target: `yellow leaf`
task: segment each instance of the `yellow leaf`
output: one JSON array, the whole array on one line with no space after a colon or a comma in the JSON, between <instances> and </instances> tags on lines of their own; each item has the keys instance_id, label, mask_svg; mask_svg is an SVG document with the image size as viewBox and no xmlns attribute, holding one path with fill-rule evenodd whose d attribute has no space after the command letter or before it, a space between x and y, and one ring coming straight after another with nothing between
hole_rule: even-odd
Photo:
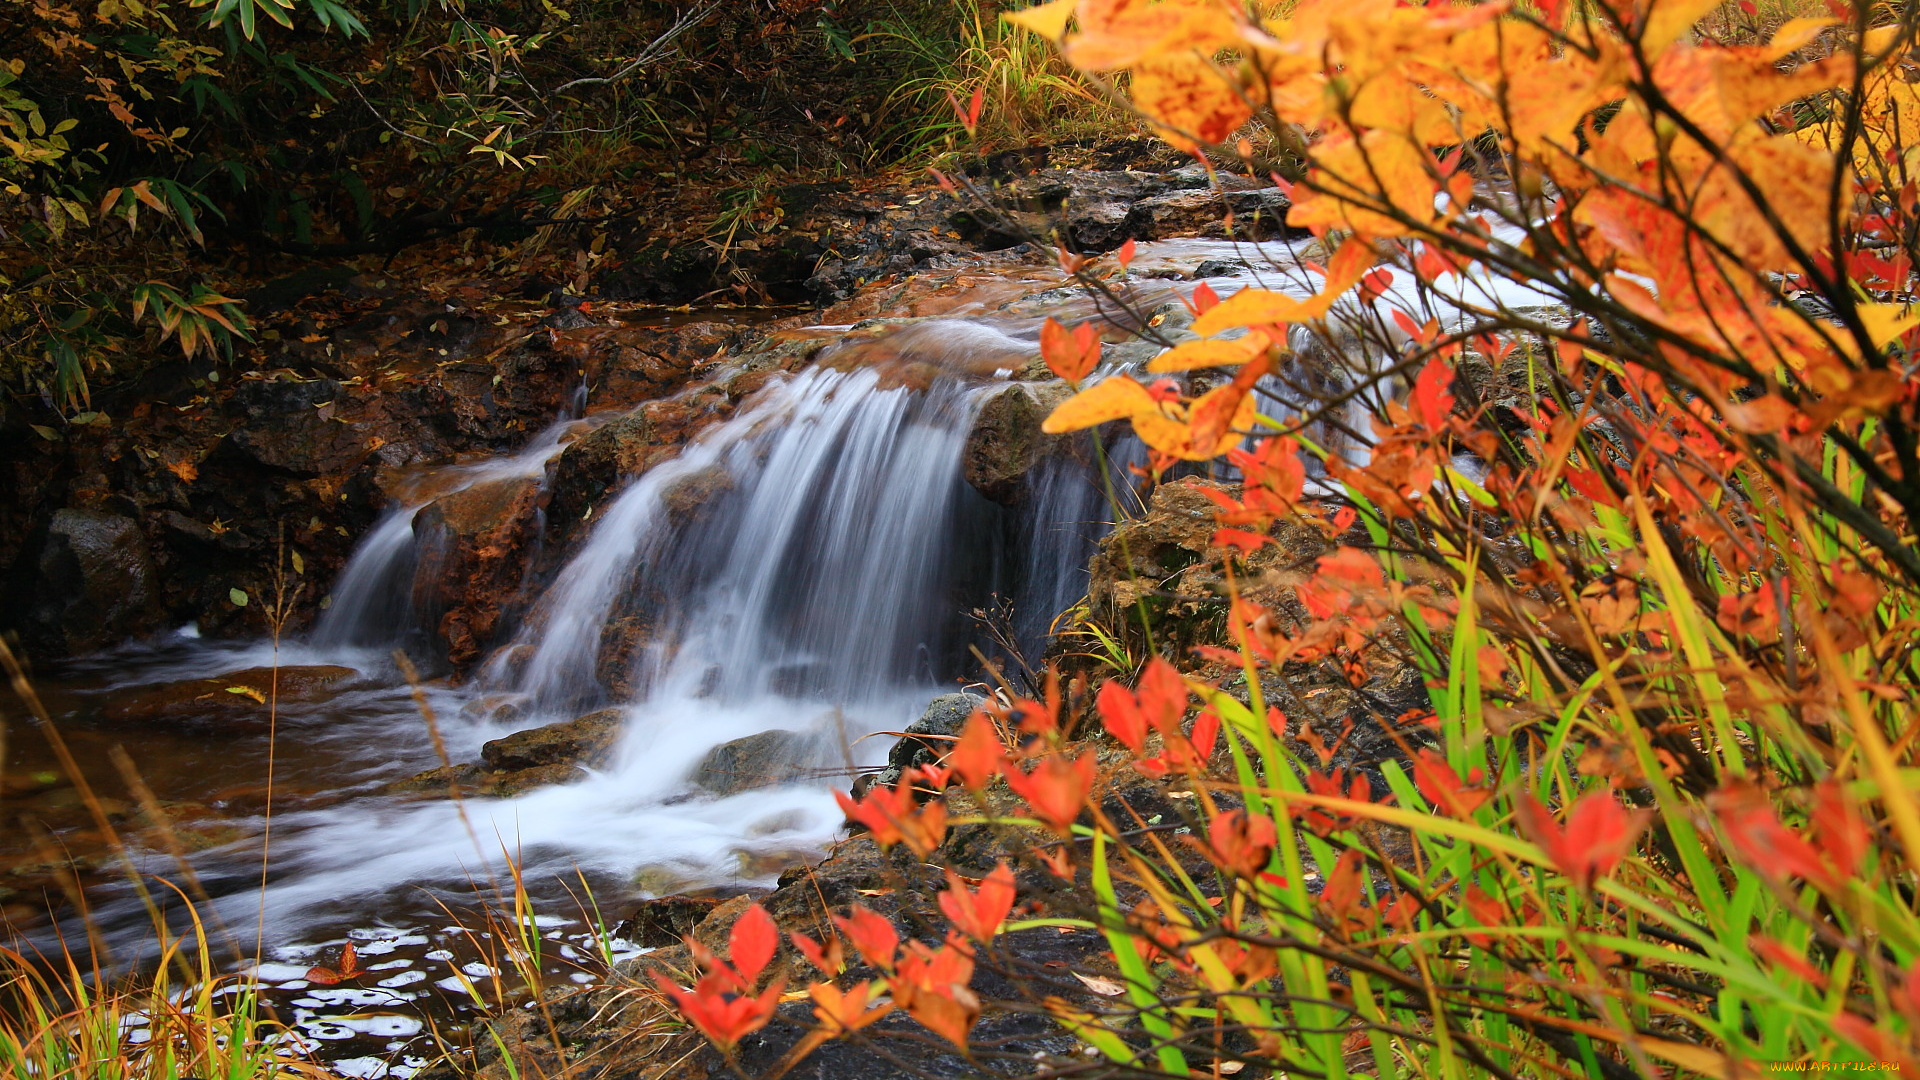
<instances>
[{"instance_id":1,"label":"yellow leaf","mask_svg":"<svg viewBox=\"0 0 1920 1080\"><path fill-rule=\"evenodd\" d=\"M1812 43L1826 27L1839 24L1838 18L1828 17L1801 17L1792 19L1781 26L1771 39L1767 48L1770 60L1776 60Z\"/></svg>"},{"instance_id":2,"label":"yellow leaf","mask_svg":"<svg viewBox=\"0 0 1920 1080\"><path fill-rule=\"evenodd\" d=\"M1074 13L1079 0L1051 0L1045 3L1017 11L1003 13L1002 18L1011 23L1029 30L1047 39L1057 41L1064 36L1067 25Z\"/></svg>"},{"instance_id":3,"label":"yellow leaf","mask_svg":"<svg viewBox=\"0 0 1920 1080\"><path fill-rule=\"evenodd\" d=\"M1172 144L1191 153L1201 144L1221 144L1253 115L1251 107L1238 88L1230 84L1222 71L1202 56L1193 54L1172 53L1140 61L1132 70L1131 94L1136 108L1153 120L1157 130Z\"/></svg>"},{"instance_id":4,"label":"yellow leaf","mask_svg":"<svg viewBox=\"0 0 1920 1080\"><path fill-rule=\"evenodd\" d=\"M1305 300L1266 290L1243 289L1196 319L1192 327L1193 332L1209 336L1231 328L1305 322L1324 317L1335 300L1363 277L1375 257L1371 246L1357 240L1348 240L1334 257L1321 292Z\"/></svg>"},{"instance_id":5,"label":"yellow leaf","mask_svg":"<svg viewBox=\"0 0 1920 1080\"><path fill-rule=\"evenodd\" d=\"M1900 336L1920 322L1920 309L1906 305L1890 303L1859 304L1856 310L1872 341L1878 346L1883 346Z\"/></svg>"},{"instance_id":6,"label":"yellow leaf","mask_svg":"<svg viewBox=\"0 0 1920 1080\"><path fill-rule=\"evenodd\" d=\"M1089 428L1111 420L1131 417L1138 413L1155 410L1155 401L1146 388L1128 376L1116 375L1103 380L1061 403L1042 425L1042 430L1050 435Z\"/></svg>"},{"instance_id":7,"label":"yellow leaf","mask_svg":"<svg viewBox=\"0 0 1920 1080\"><path fill-rule=\"evenodd\" d=\"M1256 331L1234 340L1202 340L1185 342L1155 357L1147 366L1148 372L1159 373L1184 371L1202 368L1241 365L1257 356L1272 343L1267 336Z\"/></svg>"}]
</instances>

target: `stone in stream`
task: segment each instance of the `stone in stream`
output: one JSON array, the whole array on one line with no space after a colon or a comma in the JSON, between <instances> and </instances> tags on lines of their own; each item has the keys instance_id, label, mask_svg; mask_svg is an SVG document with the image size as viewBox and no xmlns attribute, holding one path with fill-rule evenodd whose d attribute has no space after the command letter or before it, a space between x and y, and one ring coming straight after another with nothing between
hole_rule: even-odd
<instances>
[{"instance_id":1,"label":"stone in stream","mask_svg":"<svg viewBox=\"0 0 1920 1080\"><path fill-rule=\"evenodd\" d=\"M504 615L512 612L526 572L527 559L538 538L545 493L533 477L505 477L459 490L432 502L415 516L413 528L423 560L416 574L415 610L440 612L439 636L453 665L464 666L479 658L484 645L495 636Z\"/></svg>"},{"instance_id":2,"label":"stone in stream","mask_svg":"<svg viewBox=\"0 0 1920 1080\"><path fill-rule=\"evenodd\" d=\"M584 776L583 768L603 765L623 728L626 710L609 707L568 721L520 731L482 745L482 763L465 763L436 767L384 786L385 794L419 797L509 797L542 787L572 782Z\"/></svg>"},{"instance_id":3,"label":"stone in stream","mask_svg":"<svg viewBox=\"0 0 1920 1080\"><path fill-rule=\"evenodd\" d=\"M504 772L557 764L598 766L604 763L625 724L626 711L620 708L606 708L584 715L573 720L521 731L483 745L480 753L487 769Z\"/></svg>"},{"instance_id":4,"label":"stone in stream","mask_svg":"<svg viewBox=\"0 0 1920 1080\"><path fill-rule=\"evenodd\" d=\"M783 783L798 777L801 771L798 763L807 756L812 740L801 733L783 730L771 730L723 743L709 752L697 767L693 777L694 783L707 790L723 796Z\"/></svg>"},{"instance_id":5,"label":"stone in stream","mask_svg":"<svg viewBox=\"0 0 1920 1080\"><path fill-rule=\"evenodd\" d=\"M1012 383L993 393L980 407L963 451L963 470L966 481L987 498L1002 504L1016 503L1024 493L1028 475L1038 463L1070 444L1067 437L1043 434L1040 427L1048 414L1072 393L1064 381L1038 383Z\"/></svg>"},{"instance_id":6,"label":"stone in stream","mask_svg":"<svg viewBox=\"0 0 1920 1080\"><path fill-rule=\"evenodd\" d=\"M105 719L122 722L219 721L265 718L270 700L282 705L311 703L323 700L340 684L357 676L355 669L333 664L244 669L211 677L137 688L117 698L100 711Z\"/></svg>"},{"instance_id":7,"label":"stone in stream","mask_svg":"<svg viewBox=\"0 0 1920 1080\"><path fill-rule=\"evenodd\" d=\"M54 512L38 556L27 565L31 603L26 620L41 636L58 643L68 652L85 652L107 646L126 636L153 629L160 614L153 566L141 528L132 518L102 510L68 508Z\"/></svg>"},{"instance_id":8,"label":"stone in stream","mask_svg":"<svg viewBox=\"0 0 1920 1080\"><path fill-rule=\"evenodd\" d=\"M873 786L892 786L898 784L905 769L934 764L947 753L973 713L987 702L983 696L962 692L942 695L931 700L920 718L906 729L904 735L890 751L887 766L877 773L863 775L854 786L855 796L861 796Z\"/></svg>"}]
</instances>

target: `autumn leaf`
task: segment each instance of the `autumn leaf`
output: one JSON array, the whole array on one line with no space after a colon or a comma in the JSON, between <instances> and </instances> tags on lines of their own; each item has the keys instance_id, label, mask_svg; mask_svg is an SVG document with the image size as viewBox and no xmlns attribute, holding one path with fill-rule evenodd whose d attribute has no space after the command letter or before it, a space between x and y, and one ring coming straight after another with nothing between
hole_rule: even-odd
<instances>
[{"instance_id":1,"label":"autumn leaf","mask_svg":"<svg viewBox=\"0 0 1920 1080\"><path fill-rule=\"evenodd\" d=\"M1193 333L1210 336L1232 328L1298 323L1323 318L1338 298L1358 283L1372 265L1375 255L1370 245L1357 240L1349 240L1341 246L1328 268L1321 290L1313 296L1303 299L1264 289L1248 288L1240 290L1197 318L1192 327Z\"/></svg>"},{"instance_id":2,"label":"autumn leaf","mask_svg":"<svg viewBox=\"0 0 1920 1080\"><path fill-rule=\"evenodd\" d=\"M1632 848L1651 816L1647 811L1628 812L1610 792L1604 788L1585 795L1569 811L1564 829L1554 821L1552 814L1530 794L1523 793L1515 799L1515 817L1524 832L1547 853L1549 861L1579 890L1586 891L1595 879L1609 874Z\"/></svg>"},{"instance_id":3,"label":"autumn leaf","mask_svg":"<svg viewBox=\"0 0 1920 1080\"><path fill-rule=\"evenodd\" d=\"M332 967L317 965L309 969L304 976L307 981L329 986L356 979L368 970L359 966L356 947L350 942L343 946L339 961Z\"/></svg>"},{"instance_id":4,"label":"autumn leaf","mask_svg":"<svg viewBox=\"0 0 1920 1080\"><path fill-rule=\"evenodd\" d=\"M1015 793L1027 801L1035 816L1057 832L1066 834L1078 816L1092 787L1095 765L1094 755L1084 753L1071 759L1055 753L1041 759L1031 771L1012 769L1006 773L1007 783Z\"/></svg>"},{"instance_id":5,"label":"autumn leaf","mask_svg":"<svg viewBox=\"0 0 1920 1080\"><path fill-rule=\"evenodd\" d=\"M1015 897L1015 884L1012 872L1003 861L980 884L977 890L969 890L963 880L951 870L947 869L948 888L939 895L939 905L956 929L983 943L991 940L1012 909Z\"/></svg>"},{"instance_id":6,"label":"autumn leaf","mask_svg":"<svg viewBox=\"0 0 1920 1080\"><path fill-rule=\"evenodd\" d=\"M1069 382L1077 383L1093 372L1099 362L1102 346L1097 330L1091 322L1083 323L1070 331L1050 316L1042 325L1040 336L1042 358L1055 375Z\"/></svg>"},{"instance_id":7,"label":"autumn leaf","mask_svg":"<svg viewBox=\"0 0 1920 1080\"><path fill-rule=\"evenodd\" d=\"M1127 375L1114 375L1100 381L1063 402L1043 421L1042 430L1050 434L1060 434L1096 426L1112 420L1128 418L1157 408L1155 400L1145 387Z\"/></svg>"}]
</instances>

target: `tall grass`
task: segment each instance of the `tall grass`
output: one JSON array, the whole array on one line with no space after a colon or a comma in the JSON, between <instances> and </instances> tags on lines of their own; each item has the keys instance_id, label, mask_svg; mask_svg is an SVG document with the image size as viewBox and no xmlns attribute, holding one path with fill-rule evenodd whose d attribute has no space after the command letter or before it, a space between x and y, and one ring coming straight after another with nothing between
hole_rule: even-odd
<instances>
[{"instance_id":1,"label":"tall grass","mask_svg":"<svg viewBox=\"0 0 1920 1080\"><path fill-rule=\"evenodd\" d=\"M991 0L959 0L952 21L898 17L878 23L867 37L908 54L910 70L924 72L900 84L888 101L902 118L893 137L921 154L939 154L975 145L990 150L1074 140L1099 140L1135 134L1136 128L1126 111L1111 104L1087 80L1058 58L1048 42L999 18L1001 11L1025 5L1004 5ZM963 113L977 90L984 96L977 126L969 133Z\"/></svg>"}]
</instances>

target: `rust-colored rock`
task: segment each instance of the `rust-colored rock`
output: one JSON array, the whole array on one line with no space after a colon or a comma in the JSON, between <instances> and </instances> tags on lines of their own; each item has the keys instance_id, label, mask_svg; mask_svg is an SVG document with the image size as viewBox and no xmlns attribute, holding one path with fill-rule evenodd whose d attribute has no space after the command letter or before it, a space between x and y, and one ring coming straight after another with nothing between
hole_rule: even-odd
<instances>
[{"instance_id":1,"label":"rust-colored rock","mask_svg":"<svg viewBox=\"0 0 1920 1080\"><path fill-rule=\"evenodd\" d=\"M508 477L475 485L442 498L422 509L414 520L414 533L421 541L422 565L416 575L416 610L440 613L439 628L450 662L463 666L477 660L500 626L502 618L516 607L530 552L537 538L544 495L536 479L525 477Z\"/></svg>"},{"instance_id":2,"label":"rust-colored rock","mask_svg":"<svg viewBox=\"0 0 1920 1080\"><path fill-rule=\"evenodd\" d=\"M337 685L359 674L352 668L330 665L246 669L202 679L189 680L136 689L105 707L101 715L112 721L146 722L200 720L223 721L266 717L268 702L276 699L283 705L321 700Z\"/></svg>"}]
</instances>

